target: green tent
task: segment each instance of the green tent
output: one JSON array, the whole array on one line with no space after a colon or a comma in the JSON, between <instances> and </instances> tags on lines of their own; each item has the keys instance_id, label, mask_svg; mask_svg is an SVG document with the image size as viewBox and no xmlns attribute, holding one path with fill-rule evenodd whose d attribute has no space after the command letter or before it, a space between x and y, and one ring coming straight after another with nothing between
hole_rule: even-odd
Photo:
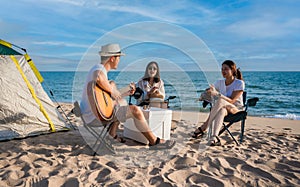
<instances>
[{"instance_id":1,"label":"green tent","mask_svg":"<svg viewBox=\"0 0 300 187\"><path fill-rule=\"evenodd\" d=\"M5 45L3 40L0 40L0 54L3 55L20 55L22 54L18 52L13 49L12 48Z\"/></svg>"}]
</instances>

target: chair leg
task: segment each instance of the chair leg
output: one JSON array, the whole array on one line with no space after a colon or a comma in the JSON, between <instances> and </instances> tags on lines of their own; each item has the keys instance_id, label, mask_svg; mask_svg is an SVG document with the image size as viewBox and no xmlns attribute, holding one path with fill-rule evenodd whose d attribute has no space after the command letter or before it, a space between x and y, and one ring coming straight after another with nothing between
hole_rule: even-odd
<instances>
[{"instance_id":1,"label":"chair leg","mask_svg":"<svg viewBox=\"0 0 300 187\"><path fill-rule=\"evenodd\" d=\"M107 147L105 148L108 148L112 153L116 153L115 152L112 146L109 146L106 140L105 139L106 136L110 129L112 125L112 124L113 123L109 124L106 126L104 126L100 134L99 134L97 139L92 148L93 148L93 150L95 150L94 155L94 156L96 155L98 150L102 148L103 145ZM99 141L100 143L96 148L96 149L94 149L97 144ZM104 130L107 129L106 131Z\"/></svg>"},{"instance_id":2,"label":"chair leg","mask_svg":"<svg viewBox=\"0 0 300 187\"><path fill-rule=\"evenodd\" d=\"M224 128L230 135L237 145L239 145L239 144L232 134L224 123L223 124ZM229 127L231 124L228 124Z\"/></svg>"},{"instance_id":3,"label":"chair leg","mask_svg":"<svg viewBox=\"0 0 300 187\"><path fill-rule=\"evenodd\" d=\"M93 155L95 156L98 150L104 146L112 153L115 154L115 151L113 147L109 144L105 138L111 127L112 123L104 126L100 134L95 130L91 127L88 126L83 118L82 113L81 115L80 107L78 101L75 101L74 104L73 113L78 117L80 116L83 122L83 125L88 132L93 136L97 138L94 144L91 148L94 150L95 150ZM100 142L96 149L94 149L98 142ZM107 129L105 133L105 131L106 127Z\"/></svg>"},{"instance_id":4,"label":"chair leg","mask_svg":"<svg viewBox=\"0 0 300 187\"><path fill-rule=\"evenodd\" d=\"M244 118L241 122L241 130L240 139L240 143L242 143L244 134L245 123L245 119Z\"/></svg>"},{"instance_id":5,"label":"chair leg","mask_svg":"<svg viewBox=\"0 0 300 187\"><path fill-rule=\"evenodd\" d=\"M109 130L111 126L111 124L108 125L103 127L102 132L101 130L100 134L95 130L93 128L86 125L85 126L85 127L93 136L97 138L97 139L94 144L91 148L94 150L94 155L93 153L94 157L96 155L98 150L104 146L113 154L115 154L115 152L114 148L110 145L109 144L105 139L106 136L109 131ZM96 146L99 141L100 143L97 147L95 150L95 146ZM107 127L107 131L106 129ZM104 132L104 136L103 134Z\"/></svg>"},{"instance_id":6,"label":"chair leg","mask_svg":"<svg viewBox=\"0 0 300 187\"><path fill-rule=\"evenodd\" d=\"M220 136L226 129L224 126L224 122L223 124L223 127L220 131L218 135Z\"/></svg>"}]
</instances>

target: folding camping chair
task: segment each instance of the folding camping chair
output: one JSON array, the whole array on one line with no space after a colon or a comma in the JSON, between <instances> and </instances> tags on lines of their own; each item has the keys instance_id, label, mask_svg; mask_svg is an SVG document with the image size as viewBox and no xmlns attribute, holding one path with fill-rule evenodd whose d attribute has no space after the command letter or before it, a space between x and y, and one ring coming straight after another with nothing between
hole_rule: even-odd
<instances>
[{"instance_id":1,"label":"folding camping chair","mask_svg":"<svg viewBox=\"0 0 300 187\"><path fill-rule=\"evenodd\" d=\"M72 110L72 111L77 117L81 117L82 121L83 121L83 125L88 131L90 133L97 139L91 148L94 150L94 156L98 153L96 152L104 147L110 152L110 153L115 154L115 151L110 142L105 139L105 138L111 127L112 123L104 125L103 124L103 128L100 132L100 133L92 127L88 126L84 119L83 119L82 115L78 101L75 101L74 103L74 107ZM99 141L99 145L98 143Z\"/></svg>"},{"instance_id":2,"label":"folding camping chair","mask_svg":"<svg viewBox=\"0 0 300 187\"><path fill-rule=\"evenodd\" d=\"M218 134L219 136L226 130L238 146L239 144L230 131L229 128L231 126L235 123L241 121L241 128L240 139L240 143L242 143L244 134L246 117L247 117L247 113L248 107L255 106L256 106L256 103L260 100L257 97L251 98L246 101L247 93L248 92L243 92L243 98L244 110L242 111L240 111L235 114L228 114L228 115L224 117L223 123L223 127ZM209 102L205 101L204 100L203 105L204 109L208 104L212 105Z\"/></svg>"}]
</instances>

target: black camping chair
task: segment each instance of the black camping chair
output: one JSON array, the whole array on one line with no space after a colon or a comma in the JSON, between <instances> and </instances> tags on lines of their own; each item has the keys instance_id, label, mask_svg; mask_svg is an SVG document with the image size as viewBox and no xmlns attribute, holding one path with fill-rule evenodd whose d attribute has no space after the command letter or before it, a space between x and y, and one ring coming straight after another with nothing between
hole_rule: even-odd
<instances>
[{"instance_id":1,"label":"black camping chair","mask_svg":"<svg viewBox=\"0 0 300 187\"><path fill-rule=\"evenodd\" d=\"M142 89L138 87L137 86L135 93L129 97L129 105L132 105L132 101L131 103L132 97L133 97L137 100L142 97L144 93ZM177 98L176 97L176 96L169 96L164 102L168 103L167 104L167 108L169 108L169 104L170 100ZM143 101L137 106L140 106L149 105L149 101Z\"/></svg>"},{"instance_id":2,"label":"black camping chair","mask_svg":"<svg viewBox=\"0 0 300 187\"><path fill-rule=\"evenodd\" d=\"M240 139L240 143L242 143L244 134L246 117L247 117L247 113L248 107L256 106L256 103L260 100L257 97L251 98L246 101L247 93L248 92L243 92L243 98L244 110L236 113L237 114L228 114L228 115L224 117L223 124L223 128L220 130L219 135L219 136L226 130L230 135L237 145L239 145L239 144L230 131L229 128L231 126L235 123L241 121L241 128ZM209 103L210 105L212 104L204 100L203 105L204 109Z\"/></svg>"}]
</instances>

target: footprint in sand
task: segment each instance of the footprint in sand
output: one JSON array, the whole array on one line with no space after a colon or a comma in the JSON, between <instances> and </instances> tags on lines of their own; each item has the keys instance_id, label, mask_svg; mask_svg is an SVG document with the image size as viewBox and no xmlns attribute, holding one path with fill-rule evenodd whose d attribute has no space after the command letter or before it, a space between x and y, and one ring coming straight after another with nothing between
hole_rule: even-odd
<instances>
[{"instance_id":1,"label":"footprint in sand","mask_svg":"<svg viewBox=\"0 0 300 187\"><path fill-rule=\"evenodd\" d=\"M283 128L283 130L286 130L289 131L293 129L289 128Z\"/></svg>"},{"instance_id":2,"label":"footprint in sand","mask_svg":"<svg viewBox=\"0 0 300 187\"><path fill-rule=\"evenodd\" d=\"M300 162L298 161L282 160L284 161L281 161L285 164L298 168L300 168Z\"/></svg>"},{"instance_id":3,"label":"footprint in sand","mask_svg":"<svg viewBox=\"0 0 300 187\"><path fill-rule=\"evenodd\" d=\"M11 164L9 161L5 160L0 160L0 165L1 169L3 169L10 166ZM4 156L4 158L5 158L5 157Z\"/></svg>"},{"instance_id":4,"label":"footprint in sand","mask_svg":"<svg viewBox=\"0 0 300 187\"><path fill-rule=\"evenodd\" d=\"M136 172L129 172L126 177L125 179L127 180L131 179L136 176Z\"/></svg>"},{"instance_id":5,"label":"footprint in sand","mask_svg":"<svg viewBox=\"0 0 300 187\"><path fill-rule=\"evenodd\" d=\"M103 168L103 169L99 171L95 171L91 173L88 177L88 181L92 182L96 182L95 181L99 183L101 183L106 182L110 180L110 175L112 172L112 171L106 168Z\"/></svg>"},{"instance_id":6,"label":"footprint in sand","mask_svg":"<svg viewBox=\"0 0 300 187\"><path fill-rule=\"evenodd\" d=\"M149 179L149 183L150 185L159 186L174 186L168 182L165 182L163 178L160 176L156 176L154 177L153 177Z\"/></svg>"},{"instance_id":7,"label":"footprint in sand","mask_svg":"<svg viewBox=\"0 0 300 187\"><path fill-rule=\"evenodd\" d=\"M192 184L196 184L200 186L204 184L206 184L208 186L226 186L224 182L209 176L201 174L193 174L193 175L187 178L187 181L191 183Z\"/></svg>"},{"instance_id":8,"label":"footprint in sand","mask_svg":"<svg viewBox=\"0 0 300 187\"><path fill-rule=\"evenodd\" d=\"M282 182L277 179L278 177L272 175L272 174L265 171L259 168L254 167L250 165L247 164L247 163L241 167L242 171L244 171L248 173L253 173L248 175L253 176L260 176L262 178L268 179L268 180L278 184L282 184L280 183Z\"/></svg>"},{"instance_id":9,"label":"footprint in sand","mask_svg":"<svg viewBox=\"0 0 300 187\"><path fill-rule=\"evenodd\" d=\"M39 158L35 160L34 159L33 164L35 168L40 168L45 167L54 166L54 165L53 161L42 158ZM54 164L57 165L57 164L58 163Z\"/></svg>"},{"instance_id":10,"label":"footprint in sand","mask_svg":"<svg viewBox=\"0 0 300 187\"><path fill-rule=\"evenodd\" d=\"M82 184L81 185L77 178L71 178L67 180L62 186L67 186L65 187L69 186L72 187L81 186Z\"/></svg>"},{"instance_id":11,"label":"footprint in sand","mask_svg":"<svg viewBox=\"0 0 300 187\"><path fill-rule=\"evenodd\" d=\"M63 186L66 180L67 179L63 176L53 175L50 174L49 176L52 176L48 178L48 186L58 186L56 187L60 186Z\"/></svg>"},{"instance_id":12,"label":"footprint in sand","mask_svg":"<svg viewBox=\"0 0 300 187\"><path fill-rule=\"evenodd\" d=\"M22 179L25 175L25 172L24 171L20 171L17 167L13 167L11 168L12 170L7 171L1 176L0 177L3 181L5 179L7 180L7 184L9 184L11 186L17 186L21 184L22 182L21 177Z\"/></svg>"},{"instance_id":13,"label":"footprint in sand","mask_svg":"<svg viewBox=\"0 0 300 187\"><path fill-rule=\"evenodd\" d=\"M177 169L180 169L190 167L197 166L197 161L195 159L187 157L179 157L175 159L174 160L174 165L173 167Z\"/></svg>"},{"instance_id":14,"label":"footprint in sand","mask_svg":"<svg viewBox=\"0 0 300 187\"><path fill-rule=\"evenodd\" d=\"M289 165L279 163L272 161L268 161L267 160L266 165L269 167L274 170L275 170L280 173L284 176L289 176L285 178L287 179L290 178L294 179L298 177L294 174L297 173L297 170L293 170Z\"/></svg>"},{"instance_id":15,"label":"footprint in sand","mask_svg":"<svg viewBox=\"0 0 300 187\"><path fill-rule=\"evenodd\" d=\"M107 163L106 164L106 165L116 170L120 169L119 168L114 162L109 162Z\"/></svg>"},{"instance_id":16,"label":"footprint in sand","mask_svg":"<svg viewBox=\"0 0 300 187\"><path fill-rule=\"evenodd\" d=\"M25 186L36 187L42 187L47 186L49 185L49 181L47 179L43 179L43 178L36 176L38 177L31 177L26 180L26 182Z\"/></svg>"},{"instance_id":17,"label":"footprint in sand","mask_svg":"<svg viewBox=\"0 0 300 187\"><path fill-rule=\"evenodd\" d=\"M91 169L89 170L100 170L98 169L102 168L104 167L100 164L98 163L100 162L96 162L94 161L90 163L88 167Z\"/></svg>"},{"instance_id":18,"label":"footprint in sand","mask_svg":"<svg viewBox=\"0 0 300 187\"><path fill-rule=\"evenodd\" d=\"M161 169L157 168L152 168L154 169L150 171L149 174L152 175L156 175L160 173Z\"/></svg>"},{"instance_id":19,"label":"footprint in sand","mask_svg":"<svg viewBox=\"0 0 300 187\"><path fill-rule=\"evenodd\" d=\"M183 169L185 170L178 170L174 171L167 175L167 177L170 181L175 183L177 184L184 185L186 184L186 180L189 176L193 175L194 172L188 169Z\"/></svg>"},{"instance_id":20,"label":"footprint in sand","mask_svg":"<svg viewBox=\"0 0 300 187\"><path fill-rule=\"evenodd\" d=\"M229 164L231 167L235 168L239 165L243 165L247 163L246 162L240 159L231 157L225 157L225 159Z\"/></svg>"}]
</instances>

